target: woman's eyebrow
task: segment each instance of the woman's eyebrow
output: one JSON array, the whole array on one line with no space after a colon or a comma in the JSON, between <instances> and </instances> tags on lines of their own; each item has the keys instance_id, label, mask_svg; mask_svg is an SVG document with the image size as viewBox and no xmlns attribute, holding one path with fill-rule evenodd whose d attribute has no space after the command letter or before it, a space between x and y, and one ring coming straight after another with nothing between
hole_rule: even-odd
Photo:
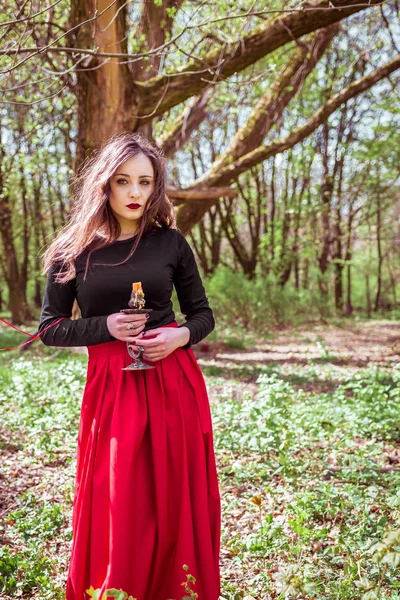
<instances>
[{"instance_id":1,"label":"woman's eyebrow","mask_svg":"<svg viewBox=\"0 0 400 600\"><path fill-rule=\"evenodd\" d=\"M114 177L119 175L121 176L130 177L130 175L129 174L121 173L117 173L113 175ZM139 176L140 178L143 177L153 178L152 176L144 174Z\"/></svg>"}]
</instances>

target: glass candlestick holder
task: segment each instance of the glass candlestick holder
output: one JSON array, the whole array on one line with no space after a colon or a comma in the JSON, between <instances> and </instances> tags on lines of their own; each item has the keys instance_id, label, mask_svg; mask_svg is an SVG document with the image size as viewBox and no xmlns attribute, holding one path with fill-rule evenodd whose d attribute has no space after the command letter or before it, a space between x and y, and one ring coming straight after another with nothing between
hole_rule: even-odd
<instances>
[{"instance_id":1,"label":"glass candlestick holder","mask_svg":"<svg viewBox=\"0 0 400 600\"><path fill-rule=\"evenodd\" d=\"M127 342L127 348L128 354L136 361L125 367L121 370L142 370L156 368L152 365L148 365L142 361L143 351L144 353L144 347L139 345L135 346L130 342ZM127 314L147 314L152 312L152 309L138 308L130 308L126 309L121 309L120 312Z\"/></svg>"}]
</instances>

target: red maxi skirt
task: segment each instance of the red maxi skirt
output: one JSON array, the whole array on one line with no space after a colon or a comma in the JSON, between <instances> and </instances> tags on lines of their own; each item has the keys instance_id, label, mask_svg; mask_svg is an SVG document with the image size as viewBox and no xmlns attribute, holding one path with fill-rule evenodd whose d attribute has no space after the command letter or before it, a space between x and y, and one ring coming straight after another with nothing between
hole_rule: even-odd
<instances>
[{"instance_id":1,"label":"red maxi skirt","mask_svg":"<svg viewBox=\"0 0 400 600\"><path fill-rule=\"evenodd\" d=\"M178 600L188 595L182 585L189 573L197 579L189 588L198 594L198 600L218 600L220 592L219 558L220 542L220 498L213 443L212 423L207 392L203 376L192 350L179 348L162 360L153 362L155 369L140 371L122 371L132 360L127 351L125 342L118 340L88 347L89 357L86 383L83 396L77 447L77 466L72 523L73 541L66 593L66 600L89 600L86 590L92 586L103 594L109 588L121 589L139 600ZM167 326L178 327L176 321Z\"/></svg>"}]
</instances>

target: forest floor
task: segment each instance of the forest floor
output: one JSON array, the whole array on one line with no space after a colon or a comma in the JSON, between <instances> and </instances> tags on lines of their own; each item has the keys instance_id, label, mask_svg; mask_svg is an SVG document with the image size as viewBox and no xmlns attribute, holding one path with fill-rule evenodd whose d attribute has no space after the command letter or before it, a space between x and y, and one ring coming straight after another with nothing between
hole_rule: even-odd
<instances>
[{"instance_id":1,"label":"forest floor","mask_svg":"<svg viewBox=\"0 0 400 600\"><path fill-rule=\"evenodd\" d=\"M222 505L221 572L223 600L296 598L313 599L400 599L399 567L400 553L400 322L355 320L272 331L267 340L232 338L202 342L194 350L206 380L212 411ZM2 458L0 477L0 599L20 598L62 600L71 541L71 514L79 404L85 380L87 357L82 352L44 347L37 343L29 351L0 353L0 447ZM20 343L19 335L0 327L0 348Z\"/></svg>"}]
</instances>

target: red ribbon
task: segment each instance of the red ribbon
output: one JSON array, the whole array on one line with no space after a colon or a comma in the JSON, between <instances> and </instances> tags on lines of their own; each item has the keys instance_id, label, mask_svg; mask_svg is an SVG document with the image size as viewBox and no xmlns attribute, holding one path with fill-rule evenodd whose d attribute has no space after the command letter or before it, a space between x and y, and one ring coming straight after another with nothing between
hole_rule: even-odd
<instances>
[{"instance_id":1,"label":"red ribbon","mask_svg":"<svg viewBox=\"0 0 400 600\"><path fill-rule=\"evenodd\" d=\"M6 348L0 348L0 351L12 350L23 347L27 344L32 342L39 338L45 331L61 322L62 320L66 320L66 318L61 318L52 323L46 327L39 333L33 336L29 333L15 326L4 319L0 318L0 321L11 327L16 330L30 337L30 339L23 343L14 347Z\"/></svg>"}]
</instances>

